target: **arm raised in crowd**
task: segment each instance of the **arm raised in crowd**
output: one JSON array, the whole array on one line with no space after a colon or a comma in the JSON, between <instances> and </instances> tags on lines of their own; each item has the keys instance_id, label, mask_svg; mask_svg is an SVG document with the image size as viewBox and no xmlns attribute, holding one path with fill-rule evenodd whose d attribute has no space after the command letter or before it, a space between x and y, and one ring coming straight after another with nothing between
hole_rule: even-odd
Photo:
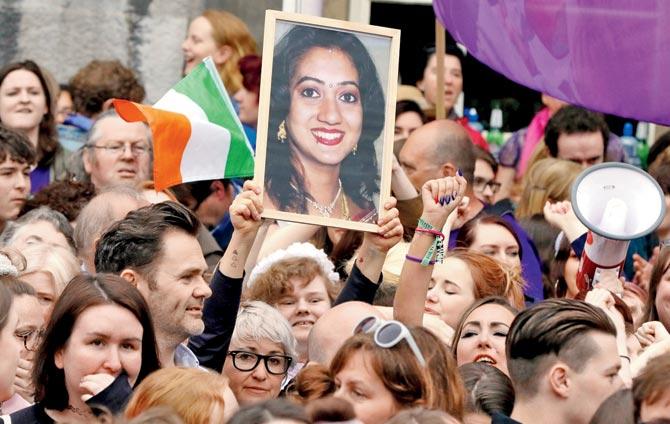
<instances>
[{"instance_id":1,"label":"arm raised in crowd","mask_svg":"<svg viewBox=\"0 0 670 424\"><path fill-rule=\"evenodd\" d=\"M235 199L229 209L231 220L234 230L229 246L219 264L211 282L212 296L205 301L203 312L203 320L205 324L205 330L201 335L193 337L189 340L189 347L197 356L202 366L220 371L223 367L231 337L234 329L241 296L245 262L250 252L261 223L262 204L259 196L260 190L256 184L248 180L244 185L244 189Z\"/></svg>"},{"instance_id":2,"label":"arm raised in crowd","mask_svg":"<svg viewBox=\"0 0 670 424\"><path fill-rule=\"evenodd\" d=\"M457 176L428 181L423 186L421 190L422 201L424 205L419 227L423 227L435 233L417 231L410 245L407 257L403 266L394 302L394 318L408 325L421 325L427 291L429 286L435 259L435 253L427 258L430 262L424 265L421 261L434 244L438 232L443 231L448 234L453 220L454 212L463 199L467 183L463 177ZM448 221L453 211L452 219Z\"/></svg>"},{"instance_id":3,"label":"arm raised in crowd","mask_svg":"<svg viewBox=\"0 0 670 424\"><path fill-rule=\"evenodd\" d=\"M570 201L563 201L552 203L547 201L543 209L543 214L546 220L553 226L559 229L563 232L570 243L573 244L573 249L577 247L579 251L575 250L575 253L580 257L582 252L584 243L579 241L586 234L588 230L579 220L575 214ZM575 247L574 243L579 243Z\"/></svg>"},{"instance_id":4,"label":"arm raised in crowd","mask_svg":"<svg viewBox=\"0 0 670 424\"><path fill-rule=\"evenodd\" d=\"M670 334L662 323L658 321L649 321L641 325L637 330L635 334L644 350L631 362L631 373L634 378L638 376L641 371L645 368L649 361L656 357L670 353Z\"/></svg>"},{"instance_id":5,"label":"arm raised in crowd","mask_svg":"<svg viewBox=\"0 0 670 424\"><path fill-rule=\"evenodd\" d=\"M275 224L269 229L260 249L258 256L258 262L275 251L285 249L292 244L298 242L307 242L312 239L321 227L317 225L298 223L292 223L280 226Z\"/></svg>"},{"instance_id":6,"label":"arm raised in crowd","mask_svg":"<svg viewBox=\"0 0 670 424\"><path fill-rule=\"evenodd\" d=\"M250 252L254 241L261 224L261 214L263 210L262 202L260 196L260 188L252 181L246 181L243 190L235 199L230 207L229 211L234 231L229 245L219 265L219 271L224 275L233 278L242 278L244 274L244 267L247 257Z\"/></svg>"},{"instance_id":7,"label":"arm raised in crowd","mask_svg":"<svg viewBox=\"0 0 670 424\"><path fill-rule=\"evenodd\" d=\"M616 329L616 341L618 353L621 360L621 367L619 371L619 375L626 387L631 387L632 382L631 367L631 360L627 345L627 338L624 319L621 313L616 309L615 305L614 294L605 288L596 287L586 294L585 301L593 305L601 308L613 322Z\"/></svg>"},{"instance_id":8,"label":"arm raised in crowd","mask_svg":"<svg viewBox=\"0 0 670 424\"><path fill-rule=\"evenodd\" d=\"M388 252L391 248L401 241L403 234L403 227L399 218L399 212L396 208L396 199L391 196L384 206L384 214L377 222L379 229L376 233L370 232L365 233L353 268L344 287L336 300L335 305L348 301L356 300L368 303L372 303L377 289L381 280L382 269Z\"/></svg>"}]
</instances>

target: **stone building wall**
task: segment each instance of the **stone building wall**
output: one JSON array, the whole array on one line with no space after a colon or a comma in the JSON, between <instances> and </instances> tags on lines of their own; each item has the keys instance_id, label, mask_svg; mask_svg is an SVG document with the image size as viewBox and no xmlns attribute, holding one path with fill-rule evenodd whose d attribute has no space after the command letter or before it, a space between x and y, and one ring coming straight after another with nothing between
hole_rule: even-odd
<instances>
[{"instance_id":1,"label":"stone building wall","mask_svg":"<svg viewBox=\"0 0 670 424\"><path fill-rule=\"evenodd\" d=\"M50 70L59 82L67 82L76 71L93 59L117 59L138 72L147 90L147 100L151 102L156 100L180 78L182 63L181 44L191 19L208 7L225 9L237 15L247 23L260 44L262 40L264 13L267 8L282 10L282 0L0 0L0 65L18 60L31 59Z\"/></svg>"}]
</instances>

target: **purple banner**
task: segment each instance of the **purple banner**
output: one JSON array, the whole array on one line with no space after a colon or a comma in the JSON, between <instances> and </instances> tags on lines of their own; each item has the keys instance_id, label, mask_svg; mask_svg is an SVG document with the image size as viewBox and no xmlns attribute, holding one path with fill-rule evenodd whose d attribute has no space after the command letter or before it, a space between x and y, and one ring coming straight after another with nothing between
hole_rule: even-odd
<instances>
[{"instance_id":1,"label":"purple banner","mask_svg":"<svg viewBox=\"0 0 670 424\"><path fill-rule=\"evenodd\" d=\"M670 21L670 1L666 0L433 0L434 9L438 18L453 37L467 47L470 54L510 79L528 87L574 104L598 111L640 120L670 125Z\"/></svg>"}]
</instances>

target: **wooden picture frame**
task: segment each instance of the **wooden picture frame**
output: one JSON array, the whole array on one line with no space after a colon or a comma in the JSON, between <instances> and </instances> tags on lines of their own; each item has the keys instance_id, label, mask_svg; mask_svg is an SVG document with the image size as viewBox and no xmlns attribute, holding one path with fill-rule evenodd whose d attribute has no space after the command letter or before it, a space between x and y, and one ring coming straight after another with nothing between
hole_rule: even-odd
<instances>
[{"instance_id":1,"label":"wooden picture frame","mask_svg":"<svg viewBox=\"0 0 670 424\"><path fill-rule=\"evenodd\" d=\"M376 222L390 194L400 34L399 30L330 19L266 10L255 168L255 181L263 188L264 217L273 219L364 231L378 231Z\"/></svg>"}]
</instances>

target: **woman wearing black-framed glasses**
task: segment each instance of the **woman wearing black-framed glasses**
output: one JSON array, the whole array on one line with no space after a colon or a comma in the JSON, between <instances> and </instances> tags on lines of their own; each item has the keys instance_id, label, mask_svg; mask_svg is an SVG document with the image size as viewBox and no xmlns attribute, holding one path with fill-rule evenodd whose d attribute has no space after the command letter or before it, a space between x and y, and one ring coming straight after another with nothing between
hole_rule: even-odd
<instances>
[{"instance_id":1,"label":"woman wearing black-framed glasses","mask_svg":"<svg viewBox=\"0 0 670 424\"><path fill-rule=\"evenodd\" d=\"M35 353L41 340L45 323L43 314L36 293L33 287L10 274L0 275L0 282L12 292L14 299L14 307L17 312L19 319L13 335L20 345L19 358L14 381L14 402L9 406L3 406L4 413L12 413L32 403L34 388L31 381Z\"/></svg>"},{"instance_id":2,"label":"woman wearing black-framed glasses","mask_svg":"<svg viewBox=\"0 0 670 424\"><path fill-rule=\"evenodd\" d=\"M239 312L227 355L229 359L225 361L223 373L229 380L229 385L241 406L247 405L278 397L282 385L296 356L295 349L296 342L290 326L284 317L274 308L265 303L256 301L242 303Z\"/></svg>"}]
</instances>

